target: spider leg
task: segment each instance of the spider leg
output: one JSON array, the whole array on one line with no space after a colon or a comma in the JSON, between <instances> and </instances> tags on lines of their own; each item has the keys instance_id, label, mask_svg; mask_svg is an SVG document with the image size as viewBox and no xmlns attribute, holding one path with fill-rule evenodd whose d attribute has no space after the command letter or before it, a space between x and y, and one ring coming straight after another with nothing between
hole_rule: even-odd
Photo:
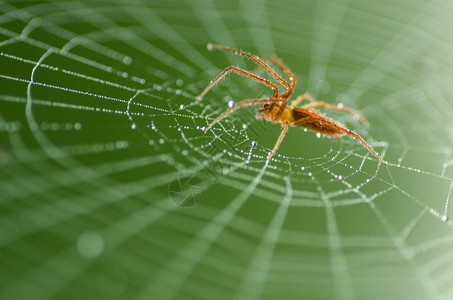
<instances>
[{"instance_id":1,"label":"spider leg","mask_svg":"<svg viewBox=\"0 0 453 300\"><path fill-rule=\"evenodd\" d=\"M230 72L234 72L238 73L243 76L251 78L263 84L268 86L273 89L273 98L277 97L279 92L278 87L269 81L249 72L243 70L239 68L232 66L231 66L227 68L216 77L203 91L196 99L201 100L206 93L224 76L228 74Z\"/></svg>"},{"instance_id":2,"label":"spider leg","mask_svg":"<svg viewBox=\"0 0 453 300\"><path fill-rule=\"evenodd\" d=\"M345 133L351 136L355 139L359 141L361 143L374 155L375 155L382 163L387 164L389 163L383 159L371 146L367 143L357 134L345 128L340 127L344 133Z\"/></svg>"},{"instance_id":3,"label":"spider leg","mask_svg":"<svg viewBox=\"0 0 453 300\"><path fill-rule=\"evenodd\" d=\"M335 105L328 104L324 102L315 101L305 105L301 106L301 108L308 109L308 108L317 107L322 107L333 110L346 112L352 115L354 119L358 120L363 125L366 127L370 126L369 125L365 118L364 118L356 111L351 108L344 106L340 104L335 106Z\"/></svg>"},{"instance_id":4,"label":"spider leg","mask_svg":"<svg viewBox=\"0 0 453 300\"><path fill-rule=\"evenodd\" d=\"M300 108L307 109L314 107L322 107L333 110L346 112L352 115L354 119L358 120L360 123L366 127L370 126L369 125L365 118L364 118L356 111L346 106L340 105L332 105L324 102L318 101L317 101L311 96L307 93L304 93L296 98L296 100L288 107L292 108L296 107L300 102L304 100L307 100L311 103L304 105Z\"/></svg>"},{"instance_id":5,"label":"spider leg","mask_svg":"<svg viewBox=\"0 0 453 300\"><path fill-rule=\"evenodd\" d=\"M230 113L239 108L243 106L251 105L255 104L264 103L281 102L285 103L287 99L269 98L267 99L243 100L232 107L225 111L212 121L204 131L206 133L212 126L223 118Z\"/></svg>"},{"instance_id":6,"label":"spider leg","mask_svg":"<svg viewBox=\"0 0 453 300\"><path fill-rule=\"evenodd\" d=\"M335 123L331 121L327 122L328 119L322 117L318 118L305 118L294 121L291 125L296 126L300 126L304 127L305 124L311 124L312 128L316 128L320 122L324 123L329 125L330 129L329 133L324 134L330 135L334 137L339 135L346 134L352 137L357 140L363 145L375 156L384 164L388 164L388 162L383 159L368 143L366 143L364 139L354 132ZM323 133L322 132L320 127L320 130L312 129L314 131Z\"/></svg>"},{"instance_id":7,"label":"spider leg","mask_svg":"<svg viewBox=\"0 0 453 300\"><path fill-rule=\"evenodd\" d=\"M269 154L266 160L266 165L270 160L271 158L274 154L278 148L284 137L290 125L290 122L286 122L284 127L273 149Z\"/></svg>"},{"instance_id":8,"label":"spider leg","mask_svg":"<svg viewBox=\"0 0 453 300\"><path fill-rule=\"evenodd\" d=\"M281 84L287 88L287 90L291 90L291 93L293 89L289 83L284 80L276 73L263 61L258 57L255 55L223 46L211 44L208 44L208 50L211 50L215 48L221 50L223 50L231 52L235 54L247 57L251 59L261 66L263 68L271 75Z\"/></svg>"},{"instance_id":9,"label":"spider leg","mask_svg":"<svg viewBox=\"0 0 453 300\"><path fill-rule=\"evenodd\" d=\"M304 93L304 94L298 96L294 102L289 106L291 109L297 106L300 102L304 100L308 100L310 102L315 102L315 101L308 93Z\"/></svg>"},{"instance_id":10,"label":"spider leg","mask_svg":"<svg viewBox=\"0 0 453 300\"><path fill-rule=\"evenodd\" d=\"M291 89L289 89L280 96L280 97L285 98L289 97L292 93L294 89L294 87L296 83L296 79L294 75L290 69L286 66L285 66L283 62L276 57L272 55L265 59L265 61L268 61L273 63L281 69L290 79L290 83Z\"/></svg>"}]
</instances>

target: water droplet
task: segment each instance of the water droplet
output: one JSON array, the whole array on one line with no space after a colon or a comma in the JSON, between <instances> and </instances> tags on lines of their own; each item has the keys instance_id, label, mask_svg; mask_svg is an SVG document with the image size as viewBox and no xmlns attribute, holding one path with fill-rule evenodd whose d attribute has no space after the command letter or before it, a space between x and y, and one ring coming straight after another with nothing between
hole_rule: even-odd
<instances>
[{"instance_id":1,"label":"water droplet","mask_svg":"<svg viewBox=\"0 0 453 300\"><path fill-rule=\"evenodd\" d=\"M231 100L229 101L228 102L228 107L231 108L234 106L234 102L235 101Z\"/></svg>"},{"instance_id":2,"label":"water droplet","mask_svg":"<svg viewBox=\"0 0 453 300\"><path fill-rule=\"evenodd\" d=\"M316 133L317 138L321 138L321 133L317 132L319 133Z\"/></svg>"},{"instance_id":3,"label":"water droplet","mask_svg":"<svg viewBox=\"0 0 453 300\"><path fill-rule=\"evenodd\" d=\"M134 131L137 127L136 123L132 123L131 126L131 127Z\"/></svg>"},{"instance_id":4,"label":"water droplet","mask_svg":"<svg viewBox=\"0 0 453 300\"><path fill-rule=\"evenodd\" d=\"M184 105L182 103L179 108L182 109L184 108Z\"/></svg>"},{"instance_id":5,"label":"water droplet","mask_svg":"<svg viewBox=\"0 0 453 300\"><path fill-rule=\"evenodd\" d=\"M126 141L119 141L116 143L116 147L119 149L123 149L128 147L128 142Z\"/></svg>"},{"instance_id":6,"label":"water droplet","mask_svg":"<svg viewBox=\"0 0 453 300\"><path fill-rule=\"evenodd\" d=\"M41 23L42 22L41 19L37 18L33 18L31 21L31 24L34 26L39 26Z\"/></svg>"},{"instance_id":7,"label":"water droplet","mask_svg":"<svg viewBox=\"0 0 453 300\"><path fill-rule=\"evenodd\" d=\"M337 179L338 178L340 180L344 179L343 178L343 176L342 175L338 175Z\"/></svg>"},{"instance_id":8,"label":"water droplet","mask_svg":"<svg viewBox=\"0 0 453 300\"><path fill-rule=\"evenodd\" d=\"M312 176L312 173L310 172L309 171L308 176Z\"/></svg>"},{"instance_id":9,"label":"water droplet","mask_svg":"<svg viewBox=\"0 0 453 300\"><path fill-rule=\"evenodd\" d=\"M183 84L183 80L182 79L178 79L176 82L177 87L178 86L182 86Z\"/></svg>"},{"instance_id":10,"label":"water droplet","mask_svg":"<svg viewBox=\"0 0 453 300\"><path fill-rule=\"evenodd\" d=\"M183 92L179 89L177 89L176 92L177 95L179 95Z\"/></svg>"},{"instance_id":11,"label":"water droplet","mask_svg":"<svg viewBox=\"0 0 453 300\"><path fill-rule=\"evenodd\" d=\"M153 146L155 143L155 141L153 140L149 140L149 143L148 141L149 145Z\"/></svg>"},{"instance_id":12,"label":"water droplet","mask_svg":"<svg viewBox=\"0 0 453 300\"><path fill-rule=\"evenodd\" d=\"M83 233L78 237L77 242L77 249L80 256L87 258L94 258L98 256L103 252L105 245L104 238L100 234L96 232L89 231Z\"/></svg>"},{"instance_id":13,"label":"water droplet","mask_svg":"<svg viewBox=\"0 0 453 300\"><path fill-rule=\"evenodd\" d=\"M342 103L338 103L337 107L341 109L343 108L343 104Z\"/></svg>"},{"instance_id":14,"label":"water droplet","mask_svg":"<svg viewBox=\"0 0 453 300\"><path fill-rule=\"evenodd\" d=\"M304 171L305 169L304 165L303 167L302 165L301 170Z\"/></svg>"},{"instance_id":15,"label":"water droplet","mask_svg":"<svg viewBox=\"0 0 453 300\"><path fill-rule=\"evenodd\" d=\"M130 56L126 56L124 57L123 58L123 63L127 65L130 65L132 60Z\"/></svg>"},{"instance_id":16,"label":"water droplet","mask_svg":"<svg viewBox=\"0 0 453 300\"><path fill-rule=\"evenodd\" d=\"M247 129L247 125L245 124L244 123L242 127L244 128L242 129Z\"/></svg>"},{"instance_id":17,"label":"water droplet","mask_svg":"<svg viewBox=\"0 0 453 300\"><path fill-rule=\"evenodd\" d=\"M330 89L330 83L328 81L324 80L319 80L317 84L317 90L321 92L322 93L327 93Z\"/></svg>"},{"instance_id":18,"label":"water droplet","mask_svg":"<svg viewBox=\"0 0 453 300\"><path fill-rule=\"evenodd\" d=\"M207 44L207 48L210 52L213 48L213 45L210 43Z\"/></svg>"},{"instance_id":19,"label":"water droplet","mask_svg":"<svg viewBox=\"0 0 453 300\"><path fill-rule=\"evenodd\" d=\"M5 127L6 131L11 132L11 133L20 130L21 126L22 125L18 122L14 121L15 122L7 122ZM81 124L79 123L75 123L74 127L75 126L78 124L80 127L75 129L80 129L81 127Z\"/></svg>"},{"instance_id":20,"label":"water droplet","mask_svg":"<svg viewBox=\"0 0 453 300\"><path fill-rule=\"evenodd\" d=\"M206 130L206 127L204 126L200 128L203 132L204 131Z\"/></svg>"},{"instance_id":21,"label":"water droplet","mask_svg":"<svg viewBox=\"0 0 453 300\"><path fill-rule=\"evenodd\" d=\"M58 123L51 123L51 130L55 131L59 130L60 126Z\"/></svg>"},{"instance_id":22,"label":"water droplet","mask_svg":"<svg viewBox=\"0 0 453 300\"><path fill-rule=\"evenodd\" d=\"M166 141L162 138L160 140L159 138L159 143L162 144Z\"/></svg>"},{"instance_id":23,"label":"water droplet","mask_svg":"<svg viewBox=\"0 0 453 300\"><path fill-rule=\"evenodd\" d=\"M182 152L183 156L187 156L188 155L188 151L187 150L183 150Z\"/></svg>"},{"instance_id":24,"label":"water droplet","mask_svg":"<svg viewBox=\"0 0 453 300\"><path fill-rule=\"evenodd\" d=\"M443 215L441 218L442 221L445 222L448 220L448 216L447 215Z\"/></svg>"},{"instance_id":25,"label":"water droplet","mask_svg":"<svg viewBox=\"0 0 453 300\"><path fill-rule=\"evenodd\" d=\"M252 148L253 147L257 146L258 143L257 142L253 140L251 143Z\"/></svg>"}]
</instances>

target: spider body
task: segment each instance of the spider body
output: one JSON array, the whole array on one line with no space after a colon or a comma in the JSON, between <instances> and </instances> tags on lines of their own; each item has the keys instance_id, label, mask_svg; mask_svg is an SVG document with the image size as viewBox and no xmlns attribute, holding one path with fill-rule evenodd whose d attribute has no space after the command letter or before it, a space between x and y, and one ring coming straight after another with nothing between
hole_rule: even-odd
<instances>
[{"instance_id":1,"label":"spider body","mask_svg":"<svg viewBox=\"0 0 453 300\"><path fill-rule=\"evenodd\" d=\"M311 131L323 134L332 137L338 137L345 134L338 126L336 123L322 115L308 109L296 108L291 108L287 106L284 108L277 104L273 105L266 104L257 112L256 117L258 119L265 119L265 120L284 125L288 122L290 126L296 126L306 128Z\"/></svg>"},{"instance_id":2,"label":"spider body","mask_svg":"<svg viewBox=\"0 0 453 300\"><path fill-rule=\"evenodd\" d=\"M289 127L302 127L314 132L333 137L339 137L348 135L362 143L366 148L382 162L387 164L372 147L367 144L359 135L324 116L312 110L313 107L321 107L333 110L346 112L350 114L362 124L367 125L366 120L359 115L355 110L340 104L335 106L323 102L317 101L307 94L303 94L297 97L291 105L287 105L289 98L293 92L296 81L292 72L279 60L275 57L271 56L265 60L274 64L284 72L289 78L290 82L285 81L276 73L263 61L255 55L223 46L208 44L208 49L211 50L215 48L231 52L235 54L247 57L253 60L276 79L275 80L286 88L286 92L280 93L278 87L268 80L246 71L233 66L228 67L215 78L203 91L196 99L199 100L224 76L230 72L234 72L254 80L269 87L273 90L272 98L245 100L241 101L221 114L208 125L204 132L206 132L216 123L224 117L238 108L249 105L261 104L262 108L256 114L256 119L264 119L271 122L281 124L283 129L273 149L267 157L267 164L278 148ZM296 105L305 100L310 102L300 107Z\"/></svg>"}]
</instances>

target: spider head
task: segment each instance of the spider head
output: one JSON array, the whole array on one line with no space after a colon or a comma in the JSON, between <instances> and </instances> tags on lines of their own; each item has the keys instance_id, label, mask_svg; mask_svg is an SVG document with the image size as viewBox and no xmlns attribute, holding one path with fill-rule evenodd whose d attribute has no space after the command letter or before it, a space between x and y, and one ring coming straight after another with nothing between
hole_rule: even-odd
<instances>
[{"instance_id":1,"label":"spider head","mask_svg":"<svg viewBox=\"0 0 453 300\"><path fill-rule=\"evenodd\" d=\"M267 104L264 104L262 108L258 111L255 117L258 119L262 119L271 120L272 116L271 114L272 110L272 106L270 104L266 103Z\"/></svg>"}]
</instances>

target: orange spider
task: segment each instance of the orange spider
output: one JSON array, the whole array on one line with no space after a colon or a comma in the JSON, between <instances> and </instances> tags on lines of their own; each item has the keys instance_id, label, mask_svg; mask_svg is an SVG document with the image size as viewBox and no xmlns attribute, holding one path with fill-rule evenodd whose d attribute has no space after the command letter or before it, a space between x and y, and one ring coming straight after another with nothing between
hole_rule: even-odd
<instances>
[{"instance_id":1,"label":"orange spider","mask_svg":"<svg viewBox=\"0 0 453 300\"><path fill-rule=\"evenodd\" d=\"M266 120L283 125L283 129L273 149L267 156L267 164L276 151L282 141L285 134L290 126L297 126L306 128L314 132L320 133L332 137L339 137L347 134L360 142L374 155L383 163L387 165L387 162L379 156L377 152L362 139L359 135L324 116L312 110L313 107L322 107L333 110L346 112L352 115L363 124L367 124L365 119L361 117L359 113L352 109L340 104L336 106L317 101L306 93L299 96L296 99L291 105L287 106L287 101L293 92L296 81L293 73L279 60L272 55L265 60L273 63L281 69L290 79L289 83L283 79L276 73L263 61L255 55L218 45L208 44L208 50L216 49L225 50L243 56L250 58L263 68L287 89L281 95L277 86L268 80L249 72L233 66L228 67L209 84L197 98L197 100L201 100L206 93L224 76L230 72L235 72L239 74L253 79L269 87L273 90L272 98L249 100L245 100L238 103L221 114L205 129L205 133L216 123L230 113L243 106L257 104L264 104L262 108L256 113L256 118ZM309 101L309 103L300 107L295 107L303 100Z\"/></svg>"}]
</instances>

